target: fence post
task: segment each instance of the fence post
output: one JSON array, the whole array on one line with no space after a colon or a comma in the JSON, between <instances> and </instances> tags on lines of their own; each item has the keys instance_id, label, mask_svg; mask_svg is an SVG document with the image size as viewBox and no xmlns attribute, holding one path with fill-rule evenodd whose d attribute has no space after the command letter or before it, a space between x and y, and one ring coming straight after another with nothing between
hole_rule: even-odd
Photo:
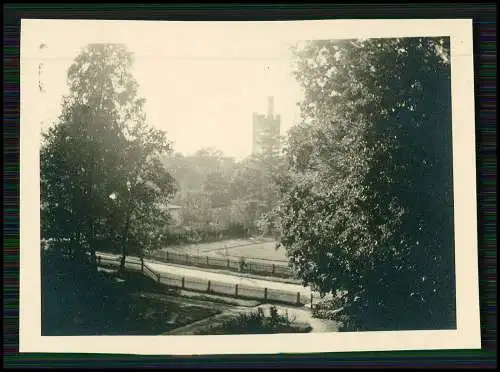
<instances>
[{"instance_id":1,"label":"fence post","mask_svg":"<svg viewBox=\"0 0 500 372\"><path fill-rule=\"evenodd\" d=\"M272 264L272 273L274 276L275 272L275 264Z\"/></svg>"},{"instance_id":2,"label":"fence post","mask_svg":"<svg viewBox=\"0 0 500 372\"><path fill-rule=\"evenodd\" d=\"M209 280L208 279L207 292L210 293L210 291L211 281Z\"/></svg>"},{"instance_id":3,"label":"fence post","mask_svg":"<svg viewBox=\"0 0 500 372\"><path fill-rule=\"evenodd\" d=\"M144 270L144 261L143 257L140 258L141 262L141 271L143 274Z\"/></svg>"},{"instance_id":4,"label":"fence post","mask_svg":"<svg viewBox=\"0 0 500 372\"><path fill-rule=\"evenodd\" d=\"M238 284L235 284L235 296L238 297Z\"/></svg>"},{"instance_id":5,"label":"fence post","mask_svg":"<svg viewBox=\"0 0 500 372\"><path fill-rule=\"evenodd\" d=\"M267 301L268 295L268 289L266 288L264 288L264 300Z\"/></svg>"},{"instance_id":6,"label":"fence post","mask_svg":"<svg viewBox=\"0 0 500 372\"><path fill-rule=\"evenodd\" d=\"M181 282L181 288L184 289L185 287L185 279L186 278L182 277Z\"/></svg>"},{"instance_id":7,"label":"fence post","mask_svg":"<svg viewBox=\"0 0 500 372\"><path fill-rule=\"evenodd\" d=\"M165 251L165 258L167 262L169 260L168 255L168 251Z\"/></svg>"},{"instance_id":8,"label":"fence post","mask_svg":"<svg viewBox=\"0 0 500 372\"><path fill-rule=\"evenodd\" d=\"M300 305L300 292L297 292L297 305Z\"/></svg>"},{"instance_id":9,"label":"fence post","mask_svg":"<svg viewBox=\"0 0 500 372\"><path fill-rule=\"evenodd\" d=\"M189 263L189 257L187 253L185 256L185 259L186 263Z\"/></svg>"},{"instance_id":10,"label":"fence post","mask_svg":"<svg viewBox=\"0 0 500 372\"><path fill-rule=\"evenodd\" d=\"M230 265L230 261L231 260L227 259L227 267L231 266Z\"/></svg>"},{"instance_id":11,"label":"fence post","mask_svg":"<svg viewBox=\"0 0 500 372\"><path fill-rule=\"evenodd\" d=\"M313 308L313 294L311 291L310 297L311 311Z\"/></svg>"},{"instance_id":12,"label":"fence post","mask_svg":"<svg viewBox=\"0 0 500 372\"><path fill-rule=\"evenodd\" d=\"M210 257L206 256L206 261L207 267L209 264L209 258Z\"/></svg>"}]
</instances>

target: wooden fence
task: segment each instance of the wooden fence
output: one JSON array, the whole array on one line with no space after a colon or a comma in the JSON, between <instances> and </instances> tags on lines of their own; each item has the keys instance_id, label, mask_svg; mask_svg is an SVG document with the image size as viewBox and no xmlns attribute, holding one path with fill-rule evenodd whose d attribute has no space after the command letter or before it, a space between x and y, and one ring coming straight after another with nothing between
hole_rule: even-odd
<instances>
[{"instance_id":1,"label":"wooden fence","mask_svg":"<svg viewBox=\"0 0 500 372\"><path fill-rule=\"evenodd\" d=\"M219 281L196 279L173 274L159 273L154 270L142 260L127 260L126 265L127 268L135 271L141 272L146 276L159 283L169 287L194 291L204 293L221 295L239 298L257 300L302 306L313 301L312 295L308 296L300 292L293 292L267 288L249 286L240 284L231 284ZM120 263L119 258L113 258L98 255L98 265L104 267L117 267Z\"/></svg>"},{"instance_id":2,"label":"wooden fence","mask_svg":"<svg viewBox=\"0 0 500 372\"><path fill-rule=\"evenodd\" d=\"M169 263L187 265L210 268L222 268L227 270L279 277L286 278L293 277L293 271L287 266L283 265L260 263L262 262L256 262L249 259L242 261L232 258L221 258L210 256L201 256L172 252L165 250L161 250L146 256L149 258Z\"/></svg>"}]
</instances>

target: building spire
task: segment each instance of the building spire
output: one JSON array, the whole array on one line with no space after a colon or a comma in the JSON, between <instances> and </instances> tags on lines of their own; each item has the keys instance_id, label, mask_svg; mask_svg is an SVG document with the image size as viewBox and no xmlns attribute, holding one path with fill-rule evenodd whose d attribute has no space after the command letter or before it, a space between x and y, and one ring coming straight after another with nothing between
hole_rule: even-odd
<instances>
[{"instance_id":1,"label":"building spire","mask_svg":"<svg viewBox=\"0 0 500 372\"><path fill-rule=\"evenodd\" d=\"M273 118L274 114L274 97L270 96L269 98L268 96L268 118Z\"/></svg>"},{"instance_id":2,"label":"building spire","mask_svg":"<svg viewBox=\"0 0 500 372\"><path fill-rule=\"evenodd\" d=\"M261 152L263 144L274 146L279 146L280 124L281 119L279 113L277 116L274 112L274 97L270 96L268 98L268 107L267 116L264 114L261 115L256 113L253 114L253 153L255 154Z\"/></svg>"}]
</instances>

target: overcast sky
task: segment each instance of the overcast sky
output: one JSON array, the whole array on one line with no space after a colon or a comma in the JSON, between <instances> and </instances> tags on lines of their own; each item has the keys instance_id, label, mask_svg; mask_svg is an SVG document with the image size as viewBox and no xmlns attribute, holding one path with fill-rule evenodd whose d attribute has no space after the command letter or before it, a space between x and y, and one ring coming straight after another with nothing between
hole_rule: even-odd
<instances>
[{"instance_id":1,"label":"overcast sky","mask_svg":"<svg viewBox=\"0 0 500 372\"><path fill-rule=\"evenodd\" d=\"M22 72L32 94L38 94L38 103L29 114L31 120L53 122L60 111L62 96L67 92L66 73L73 60L86 44L94 42L122 42L136 55L133 73L140 86L140 93L147 101L146 110L149 123L166 131L169 137L174 143L174 149L185 154L193 153L200 148L210 146L218 148L228 155L241 158L251 153L252 125L252 112L267 113L267 96L275 96L275 112L282 116L282 134L299 120L299 111L296 104L301 98L301 90L291 74L291 55L288 47L294 42L280 32L270 32L254 23L247 26L230 27L220 24L204 25L179 22L101 22L55 21L24 40L23 50L24 68ZM38 66L43 61L41 80L46 90L43 94L38 93ZM38 49L41 43L47 45L43 50Z\"/></svg>"}]
</instances>

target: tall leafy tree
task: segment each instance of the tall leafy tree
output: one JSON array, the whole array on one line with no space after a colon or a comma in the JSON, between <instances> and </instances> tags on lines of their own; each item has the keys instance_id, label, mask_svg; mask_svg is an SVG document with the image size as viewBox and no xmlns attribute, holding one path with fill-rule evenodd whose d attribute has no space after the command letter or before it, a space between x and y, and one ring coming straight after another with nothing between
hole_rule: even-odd
<instances>
[{"instance_id":1,"label":"tall leafy tree","mask_svg":"<svg viewBox=\"0 0 500 372\"><path fill-rule=\"evenodd\" d=\"M130 94L122 66L113 64L112 60L125 58L124 49L101 45L94 45L89 47L77 57L68 72L69 94L65 97L58 122L44 133L44 141L41 152L41 192L43 211L42 225L47 238L59 237L71 241L74 248L89 252L94 256L108 210L109 202L107 196L115 190L117 178L111 171L119 166L121 160L118 149L126 143L121 131L118 113L123 114L116 103L117 96L112 85L121 82L122 96Z\"/></svg>"},{"instance_id":2,"label":"tall leafy tree","mask_svg":"<svg viewBox=\"0 0 500 372\"><path fill-rule=\"evenodd\" d=\"M120 231L120 243L122 256L121 261L121 267L123 271L126 258L132 247L132 251L142 257L144 251L154 250L164 244L170 217L167 206L176 190L175 181L165 167L162 161L164 154L170 151L170 144L164 132L147 125L145 117L142 113L141 106L138 106L136 112L137 116L125 130L127 143L124 148L123 161L120 170L123 174L123 180L113 199L124 217L123 227ZM123 221L119 217L117 221Z\"/></svg>"},{"instance_id":3,"label":"tall leafy tree","mask_svg":"<svg viewBox=\"0 0 500 372\"><path fill-rule=\"evenodd\" d=\"M94 258L96 250L114 246L126 254L127 242L133 231L147 231L146 218L138 219L136 213L144 213L172 193L172 181L159 160L160 154L170 149L164 133L147 126L143 110L144 100L138 96L138 85L130 71L134 57L123 45L111 44L91 44L84 48L68 70L69 93L64 100L59 120L45 132L41 152L41 181L42 237L70 242L73 249L81 253L89 252Z\"/></svg>"},{"instance_id":4,"label":"tall leafy tree","mask_svg":"<svg viewBox=\"0 0 500 372\"><path fill-rule=\"evenodd\" d=\"M296 49L296 77L304 89L305 98L301 105L303 123L291 131L288 142L289 175L282 184L283 198L278 213L282 242L303 281L314 286L324 293L341 293L345 328L351 330L433 329L455 327L451 121L451 100L449 42L448 38L405 38L306 42Z\"/></svg>"}]
</instances>

